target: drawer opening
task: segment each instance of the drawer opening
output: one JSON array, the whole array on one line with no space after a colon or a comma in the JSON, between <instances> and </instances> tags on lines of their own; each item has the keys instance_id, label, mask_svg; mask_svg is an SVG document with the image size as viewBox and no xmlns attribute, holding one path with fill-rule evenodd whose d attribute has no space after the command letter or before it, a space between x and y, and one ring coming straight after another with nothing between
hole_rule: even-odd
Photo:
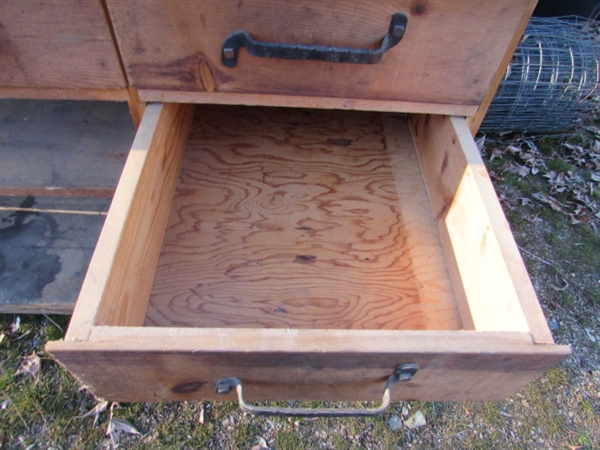
<instances>
[{"instance_id":1,"label":"drawer opening","mask_svg":"<svg viewBox=\"0 0 600 450\"><path fill-rule=\"evenodd\" d=\"M465 120L446 116L404 116L385 113L213 106L198 107L192 128L193 105L150 104L131 151L95 255L76 308L68 339L89 336L91 326L126 326L158 328L227 328L517 331L530 333L539 342L553 342L525 269Z\"/></svg>"}]
</instances>

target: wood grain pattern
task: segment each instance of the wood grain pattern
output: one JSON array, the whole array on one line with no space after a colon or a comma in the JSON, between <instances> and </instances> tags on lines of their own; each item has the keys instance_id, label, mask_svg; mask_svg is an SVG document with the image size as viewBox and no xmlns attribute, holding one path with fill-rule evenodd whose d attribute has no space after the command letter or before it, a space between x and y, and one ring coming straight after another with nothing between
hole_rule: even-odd
<instances>
[{"instance_id":1,"label":"wood grain pattern","mask_svg":"<svg viewBox=\"0 0 600 450\"><path fill-rule=\"evenodd\" d=\"M529 7L536 0L385 0L365 2L329 1L282 1L224 2L220 1L186 2L107 0L129 82L140 90L199 92L262 94L412 102L422 102L428 104L478 105L483 101L511 41ZM221 47L226 37L235 30L245 30L257 40L364 48L375 48L387 32L391 16L398 11L408 15L408 27L402 42L387 53L381 63L373 65L346 64L311 61L279 60L253 57L242 48L236 68L226 68L221 63ZM213 76L207 87L202 80L208 66Z\"/></svg>"},{"instance_id":2,"label":"wood grain pattern","mask_svg":"<svg viewBox=\"0 0 600 450\"><path fill-rule=\"evenodd\" d=\"M3 1L0 12L0 85L10 87L41 88L57 88L110 89L125 88L126 84L100 0L73 0L66 2L62 0L31 0L27 1Z\"/></svg>"},{"instance_id":3,"label":"wood grain pattern","mask_svg":"<svg viewBox=\"0 0 600 450\"><path fill-rule=\"evenodd\" d=\"M433 211L437 219L439 232L446 252L448 263L464 325L479 330L530 330L536 343L549 344L553 341L529 278L486 170L465 120L461 118L430 116L412 116L411 126Z\"/></svg>"},{"instance_id":4,"label":"wood grain pattern","mask_svg":"<svg viewBox=\"0 0 600 450\"><path fill-rule=\"evenodd\" d=\"M245 383L248 399L305 400L380 400L385 381L396 365L406 362L416 362L421 368L410 383L396 385L391 392L395 400L499 400L507 397L568 355L568 346L533 345L528 333L495 333L455 331L329 330L243 329L200 329L96 327L91 342L48 342L48 350L74 371L86 385L103 398L118 401L139 401L231 399L214 393L214 386L218 379L237 375Z\"/></svg>"},{"instance_id":5,"label":"wood grain pattern","mask_svg":"<svg viewBox=\"0 0 600 450\"><path fill-rule=\"evenodd\" d=\"M401 329L461 329L437 235L406 122L380 114L295 110L215 107L199 109L189 140L149 303L146 324L166 326Z\"/></svg>"}]
</instances>

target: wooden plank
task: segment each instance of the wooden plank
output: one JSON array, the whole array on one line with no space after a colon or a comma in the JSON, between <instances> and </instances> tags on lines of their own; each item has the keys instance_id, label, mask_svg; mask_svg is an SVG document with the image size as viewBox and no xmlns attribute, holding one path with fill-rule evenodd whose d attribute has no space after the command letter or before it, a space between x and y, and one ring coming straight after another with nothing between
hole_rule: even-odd
<instances>
[{"instance_id":1,"label":"wooden plank","mask_svg":"<svg viewBox=\"0 0 600 450\"><path fill-rule=\"evenodd\" d=\"M250 94L272 94L285 96L330 97L345 99L364 99L416 103L478 106L483 101L506 51L531 4L531 0L471 0L467 1L425 0L382 0L375 2L350 3L342 0L324 3L315 0L301 3L292 0L273 2L265 0L241 3L214 1L181 3L156 0L140 3L133 0L106 0L131 86L141 90ZM221 62L221 47L226 37L236 30L244 30L257 40L364 48L376 48L388 30L391 16L398 11L408 15L408 27L401 43L388 51L379 64L368 65L259 58L250 55L242 48L236 68L227 68Z\"/></svg>"},{"instance_id":2,"label":"wooden plank","mask_svg":"<svg viewBox=\"0 0 600 450\"><path fill-rule=\"evenodd\" d=\"M252 399L303 400L380 400L385 381L397 364L416 361L421 368L410 383L398 385L393 388L393 399L446 400L500 400L514 393L568 354L568 346L534 346L528 333L502 333L369 330L177 329L96 327L92 342L48 342L48 350L79 377L97 396L116 401L155 401L170 400L233 399L213 393L216 381L224 377L239 376L245 384L248 397Z\"/></svg>"},{"instance_id":3,"label":"wooden plank","mask_svg":"<svg viewBox=\"0 0 600 450\"><path fill-rule=\"evenodd\" d=\"M162 105L154 104L148 106L128 157L95 252L83 284L67 336L71 339L86 339L93 324L129 325L142 323L170 205L193 112L193 106L172 104Z\"/></svg>"},{"instance_id":4,"label":"wooden plank","mask_svg":"<svg viewBox=\"0 0 600 450\"><path fill-rule=\"evenodd\" d=\"M531 0L529 5L520 22L506 50L506 52L493 78L485 98L479 107L476 114L468 118L467 122L473 137L476 134L486 114L500 84L505 75L508 66L514 54L516 49L522 38L529 21L537 4L538 0Z\"/></svg>"},{"instance_id":5,"label":"wooden plank","mask_svg":"<svg viewBox=\"0 0 600 450\"><path fill-rule=\"evenodd\" d=\"M0 54L0 85L7 87L90 89L110 89L125 88L126 83L118 61L117 55L100 0L87 1L39 0L23 1L4 1L0 10L0 39L2 50Z\"/></svg>"},{"instance_id":6,"label":"wooden plank","mask_svg":"<svg viewBox=\"0 0 600 450\"><path fill-rule=\"evenodd\" d=\"M207 104L260 106L275 106L299 108L351 110L368 111L445 114L449 115L470 116L475 114L478 106L435 103L415 102L388 100L375 100L355 98L338 98L326 96L287 95L265 94L232 93L222 92L201 92L154 90L145 89L139 91L140 98L145 101L187 103L187 102Z\"/></svg>"},{"instance_id":7,"label":"wooden plank","mask_svg":"<svg viewBox=\"0 0 600 450\"><path fill-rule=\"evenodd\" d=\"M185 154L147 312L146 324L164 326L240 327L398 329L461 329L460 323L434 221L406 122L379 113L239 107L206 107L198 110Z\"/></svg>"},{"instance_id":8,"label":"wooden plank","mask_svg":"<svg viewBox=\"0 0 600 450\"><path fill-rule=\"evenodd\" d=\"M114 195L115 189L113 188L76 188L49 186L44 187L0 186L0 196L17 197L32 196L55 197L99 197L110 198Z\"/></svg>"},{"instance_id":9,"label":"wooden plank","mask_svg":"<svg viewBox=\"0 0 600 450\"><path fill-rule=\"evenodd\" d=\"M119 89L98 89L53 87L49 88L41 87L12 87L0 86L0 98L30 99L37 100L89 100L112 101L127 101L129 98L127 89L123 88Z\"/></svg>"},{"instance_id":10,"label":"wooden plank","mask_svg":"<svg viewBox=\"0 0 600 450\"><path fill-rule=\"evenodd\" d=\"M28 196L19 198L0 198L0 259L2 263L2 270L0 274L0 313L36 313L69 314L73 311L74 305L99 234L110 202L110 198L53 198Z\"/></svg>"},{"instance_id":11,"label":"wooden plank","mask_svg":"<svg viewBox=\"0 0 600 450\"><path fill-rule=\"evenodd\" d=\"M20 100L5 99L0 101L0 195L24 196L33 195L61 197L84 196L94 196L111 197L119 179L127 153L135 134L125 103Z\"/></svg>"},{"instance_id":12,"label":"wooden plank","mask_svg":"<svg viewBox=\"0 0 600 450\"><path fill-rule=\"evenodd\" d=\"M445 247L450 271L464 324L471 322L476 330L530 330L536 343L553 344L551 334L506 220L482 160L464 119L454 117L412 116L412 130L434 214L437 218L440 237Z\"/></svg>"}]
</instances>

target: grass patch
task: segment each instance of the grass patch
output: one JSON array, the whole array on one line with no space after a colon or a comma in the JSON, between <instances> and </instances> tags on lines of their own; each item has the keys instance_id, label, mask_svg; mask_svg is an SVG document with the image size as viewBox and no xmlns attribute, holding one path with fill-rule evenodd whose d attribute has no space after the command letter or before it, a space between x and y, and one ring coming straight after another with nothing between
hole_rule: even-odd
<instances>
[{"instance_id":1,"label":"grass patch","mask_svg":"<svg viewBox=\"0 0 600 450\"><path fill-rule=\"evenodd\" d=\"M295 450L304 449L304 444L302 439L300 435L293 431L280 431L277 435L275 445L276 443L276 448ZM341 446L337 448L343 449L345 447ZM342 441L341 444L345 444Z\"/></svg>"},{"instance_id":2,"label":"grass patch","mask_svg":"<svg viewBox=\"0 0 600 450\"><path fill-rule=\"evenodd\" d=\"M549 170L552 170L558 172L567 172L575 168L569 162L559 157L558 158L554 158L546 160L546 164Z\"/></svg>"}]
</instances>

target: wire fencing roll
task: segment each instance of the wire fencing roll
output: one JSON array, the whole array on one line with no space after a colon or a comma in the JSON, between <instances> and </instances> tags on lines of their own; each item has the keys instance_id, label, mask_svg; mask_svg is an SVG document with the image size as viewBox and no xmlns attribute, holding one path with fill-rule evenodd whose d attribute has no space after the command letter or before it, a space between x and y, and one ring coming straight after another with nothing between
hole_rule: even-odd
<instances>
[{"instance_id":1,"label":"wire fencing roll","mask_svg":"<svg viewBox=\"0 0 600 450\"><path fill-rule=\"evenodd\" d=\"M556 133L575 128L584 120L592 116L599 106L598 100L600 81L600 22L573 18L534 18L530 22L500 85L481 126L480 131L487 132L539 132Z\"/></svg>"}]
</instances>

